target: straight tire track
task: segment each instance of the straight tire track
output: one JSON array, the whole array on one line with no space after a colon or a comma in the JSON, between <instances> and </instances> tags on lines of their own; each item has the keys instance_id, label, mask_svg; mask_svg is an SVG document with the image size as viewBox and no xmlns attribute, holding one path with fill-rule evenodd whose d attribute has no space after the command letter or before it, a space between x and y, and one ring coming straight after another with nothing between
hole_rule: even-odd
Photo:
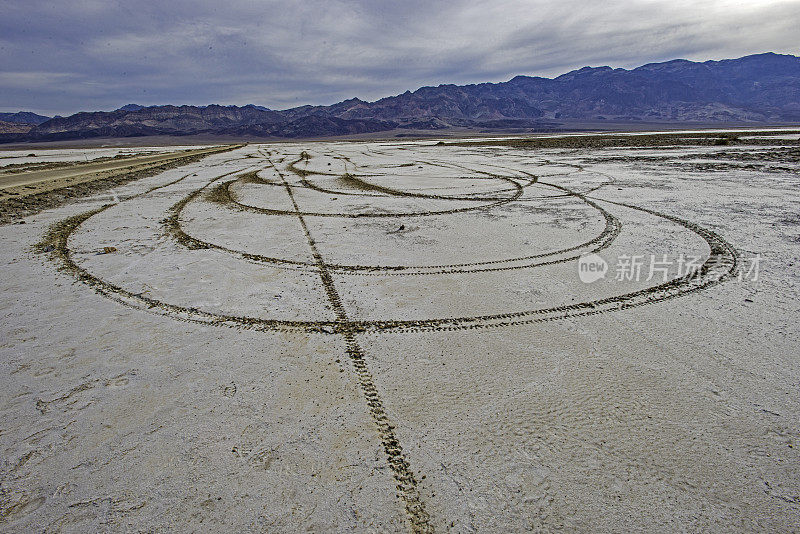
<instances>
[{"instance_id":1,"label":"straight tire track","mask_svg":"<svg viewBox=\"0 0 800 534\"><path fill-rule=\"evenodd\" d=\"M339 331L345 339L347 352L357 376L363 394L367 402L370 414L378 430L382 445L397 485L398 495L404 504L413 532L418 533L432 533L434 529L430 523L430 519L417 488L417 481L403 453L402 447L394 431L394 426L388 417L365 359L365 355L359 344L330 272L319 251L293 194L292 188L283 175L268 157L268 162L273 166L280 177L290 199L309 245L326 293L335 313Z\"/></svg>"}]
</instances>

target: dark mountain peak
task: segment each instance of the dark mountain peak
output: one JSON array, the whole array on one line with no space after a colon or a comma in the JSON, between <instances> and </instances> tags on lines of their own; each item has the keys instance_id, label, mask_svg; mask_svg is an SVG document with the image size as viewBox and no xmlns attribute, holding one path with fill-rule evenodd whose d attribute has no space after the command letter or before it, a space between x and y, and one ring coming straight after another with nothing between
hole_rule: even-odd
<instances>
[{"instance_id":1,"label":"dark mountain peak","mask_svg":"<svg viewBox=\"0 0 800 534\"><path fill-rule=\"evenodd\" d=\"M0 113L0 121L19 124L40 124L50 119L49 117L30 112L22 111L12 113Z\"/></svg>"},{"instance_id":2,"label":"dark mountain peak","mask_svg":"<svg viewBox=\"0 0 800 534\"><path fill-rule=\"evenodd\" d=\"M775 60L782 61L791 61L800 59L800 58L790 54L780 54L773 52L763 52L765 53L754 54L742 57L738 59L727 59L719 60L719 62L727 62L736 61L741 62L758 61L762 61L766 60L771 61Z\"/></svg>"},{"instance_id":3,"label":"dark mountain peak","mask_svg":"<svg viewBox=\"0 0 800 534\"><path fill-rule=\"evenodd\" d=\"M263 106L251 104L247 104L249 105L244 106L244 108L250 108L262 111L272 111L270 108Z\"/></svg>"},{"instance_id":4,"label":"dark mountain peak","mask_svg":"<svg viewBox=\"0 0 800 534\"><path fill-rule=\"evenodd\" d=\"M591 73L597 73L606 72L614 70L610 66L606 66L594 67L587 66L578 70L578 72Z\"/></svg>"},{"instance_id":5,"label":"dark mountain peak","mask_svg":"<svg viewBox=\"0 0 800 534\"><path fill-rule=\"evenodd\" d=\"M746 56L736 59L712 60L701 62L695 62L682 59L644 65L631 72L651 75L655 73L677 77L683 79L712 77L742 80L778 76L800 76L800 58L790 55L770 53L765 53Z\"/></svg>"},{"instance_id":6,"label":"dark mountain peak","mask_svg":"<svg viewBox=\"0 0 800 534\"><path fill-rule=\"evenodd\" d=\"M579 69L571 71L554 78L554 80L561 81L569 81L577 78L581 78L604 75L615 70L608 66L594 67L586 66ZM622 71L625 69L616 69Z\"/></svg>"},{"instance_id":7,"label":"dark mountain peak","mask_svg":"<svg viewBox=\"0 0 800 534\"><path fill-rule=\"evenodd\" d=\"M632 71L641 70L645 70L655 68L672 67L686 65L691 64L695 64L694 62L684 59L679 59L681 58L662 62L658 62L648 63L632 69Z\"/></svg>"},{"instance_id":8,"label":"dark mountain peak","mask_svg":"<svg viewBox=\"0 0 800 534\"><path fill-rule=\"evenodd\" d=\"M81 112L69 117L46 120L26 133L7 133L3 139L52 140L105 136L109 137L204 134L294 137L349 134L380 131L396 128L435 129L457 126L488 128L532 128L555 121L576 123L603 120L620 122L639 121L676 123L685 122L723 123L728 122L800 122L800 58L790 55L764 53L729 60L698 62L680 59L644 65L630 70L605 66L579 68L553 79L519 75L506 82L462 85L444 84L423 87L370 102L352 98L327 106L304 106L278 111L250 104L242 107L213 104L207 106L167 105L146 107L128 105L115 112Z\"/></svg>"},{"instance_id":9,"label":"dark mountain peak","mask_svg":"<svg viewBox=\"0 0 800 534\"><path fill-rule=\"evenodd\" d=\"M534 88L539 87L544 83L551 83L552 79L536 76L518 75L507 82L503 82L499 85L504 85L510 88L519 88L523 90L528 90ZM490 86L495 84L484 84Z\"/></svg>"},{"instance_id":10,"label":"dark mountain peak","mask_svg":"<svg viewBox=\"0 0 800 534\"><path fill-rule=\"evenodd\" d=\"M137 104L130 103L119 108L115 111L137 111L144 108L145 107Z\"/></svg>"},{"instance_id":11,"label":"dark mountain peak","mask_svg":"<svg viewBox=\"0 0 800 534\"><path fill-rule=\"evenodd\" d=\"M750 68L773 69L785 68L796 69L800 68L800 58L792 55L768 52L768 53L757 54L743 57L738 59L727 59L716 61L708 61L704 63L721 67L745 67Z\"/></svg>"}]
</instances>

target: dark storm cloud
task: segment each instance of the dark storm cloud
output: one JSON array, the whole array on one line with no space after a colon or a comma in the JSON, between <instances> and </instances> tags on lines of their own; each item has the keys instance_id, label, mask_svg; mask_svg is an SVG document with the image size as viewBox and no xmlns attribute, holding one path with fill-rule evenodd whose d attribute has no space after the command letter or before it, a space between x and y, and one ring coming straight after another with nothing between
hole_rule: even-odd
<instances>
[{"instance_id":1,"label":"dark storm cloud","mask_svg":"<svg viewBox=\"0 0 800 534\"><path fill-rule=\"evenodd\" d=\"M113 109L125 103L260 104L279 109L307 103L326 104L354 96L369 100L430 84L500 81L522 74L553 76L586 65L631 66L680 57L697 60L726 58L767 51L797 54L796 24L800 15L800 1L713 1L702 3L679 1L546 2L542 1L340 1L256 2L251 0L140 2L78 1L67 3L7 0L0 3L0 111L30 110L65 114L80 110Z\"/></svg>"}]
</instances>

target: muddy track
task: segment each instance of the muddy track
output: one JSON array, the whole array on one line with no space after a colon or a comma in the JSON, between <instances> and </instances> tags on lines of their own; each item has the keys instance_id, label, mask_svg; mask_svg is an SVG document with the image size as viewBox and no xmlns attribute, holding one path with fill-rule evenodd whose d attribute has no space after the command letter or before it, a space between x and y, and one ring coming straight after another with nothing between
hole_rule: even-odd
<instances>
[{"instance_id":1,"label":"muddy track","mask_svg":"<svg viewBox=\"0 0 800 534\"><path fill-rule=\"evenodd\" d=\"M300 182L303 186L315 191L327 194L334 195L366 197L366 196L373 197L384 197L387 195L373 194L369 194L361 192L351 192L325 188L313 183L305 177L301 177Z\"/></svg>"},{"instance_id":2,"label":"muddy track","mask_svg":"<svg viewBox=\"0 0 800 534\"><path fill-rule=\"evenodd\" d=\"M539 183L563 192L553 197L570 196L578 198L601 213L605 221L605 227L601 233L586 241L573 246L544 253L512 258L467 263L421 266L397 265L393 266L367 265L326 264L329 270L350 274L373 274L414 276L438 274L489 272L531 268L573 261L580 257L580 253L565 258L549 259L562 254L580 251L584 253L601 251L609 246L621 231L622 223L608 211L582 194L573 192L567 188L544 182ZM289 265L297 267L316 268L315 263L264 256L235 250L205 241L187 234L180 224L180 214L184 207L192 200L198 197L200 191L195 191L170 209L170 216L166 219L169 233L185 246L193 249L210 248L234 255L246 260L264 263ZM237 209L263 214L297 215L289 211L277 210L268 210L238 203L230 190L230 186L239 180L231 180L219 184L212 189L206 198L215 202L234 205ZM478 208L453 209L447 212L428 212L423 215L461 212ZM300 212L304 216L320 216L320 214L308 212ZM329 214L321 216L348 216L348 214ZM522 265L503 265L520 262L528 262ZM481 208L488 209L488 205Z\"/></svg>"},{"instance_id":3,"label":"muddy track","mask_svg":"<svg viewBox=\"0 0 800 534\"><path fill-rule=\"evenodd\" d=\"M86 220L112 206L108 205L64 220L54 225L38 246L39 251L49 252L64 270L102 295L129 307L190 322L265 331L274 330L290 331L295 330L332 334L350 332L354 333L399 332L442 330L446 331L528 324L596 314L637 307L687 295L713 286L735 276L737 268L737 255L732 246L715 233L685 220L644 208L620 203L613 203L670 220L687 228L701 236L709 244L711 255L697 272L659 285L612 297L561 306L500 314L431 319L394 321L390 320L350 321L344 329L340 321L298 321L276 320L209 313L193 308L181 307L128 291L99 279L75 263L67 244L69 236Z\"/></svg>"},{"instance_id":4,"label":"muddy track","mask_svg":"<svg viewBox=\"0 0 800 534\"><path fill-rule=\"evenodd\" d=\"M478 210L488 210L518 199L522 192L520 191L513 196L505 199L496 200L490 203L446 210L389 213L346 213L324 212L302 212L302 216L341 218L397 218L420 217L452 214ZM244 211L268 215L294 215L291 211L263 208L246 204L237 199L235 194L229 187L240 180L232 180L225 183L225 201ZM486 199L458 199L468 201L481 201ZM351 193L350 196L377 196L375 195L356 195ZM396 196L411 196L397 194Z\"/></svg>"},{"instance_id":5,"label":"muddy track","mask_svg":"<svg viewBox=\"0 0 800 534\"><path fill-rule=\"evenodd\" d=\"M354 175L347 174L340 177L355 187L367 191L372 191L384 193L388 196L437 200L470 201L485 201L489 202L506 201L510 201L520 197L524 191L521 185L509 177L496 175L491 178L495 179L499 179L507 182L511 184L513 188L494 192L494 193L505 192L513 192L514 196L506 197L485 196L477 197L461 195L456 196L450 195L441 195L418 193L391 188L372 183Z\"/></svg>"},{"instance_id":6,"label":"muddy track","mask_svg":"<svg viewBox=\"0 0 800 534\"><path fill-rule=\"evenodd\" d=\"M387 415L362 350L358 343L355 333L350 327L350 322L331 275L317 247L294 196L292 189L283 175L278 171L302 227L318 269L326 295L336 315L338 330L344 335L348 355L355 371L363 394L369 408L369 412L377 428L386 457L395 479L400 498L404 504L413 532L424 533L433 532L429 517L417 488L417 481L403 452L402 447L394 432L394 427Z\"/></svg>"},{"instance_id":7,"label":"muddy track","mask_svg":"<svg viewBox=\"0 0 800 534\"><path fill-rule=\"evenodd\" d=\"M327 264L328 269L345 273L366 275L375 274L412 276L436 274L487 272L527 268L566 262L579 258L580 254L557 260L544 260L562 254L587 249L583 252L597 252L609 246L620 232L622 223L606 210L582 194L561 186L540 182L563 193L544 198L576 197L602 214L605 220L605 227L601 233L589 240L574 246L545 253L514 258L467 263L423 266L396 265L392 266L378 266ZM257 255L231 249L200 240L185 233L179 223L180 211L193 198L188 198L172 208L170 232L185 245L192 248L214 248L250 261L274 264L283 264L301 267L316 267L313 263ZM355 218L366 217L397 217L438 215L485 209L518 200L524 188L537 182L537 176L523 171L518 171L530 178L524 187L509 177L481 171L474 171L488 176L511 181L516 186L514 197L488 205L432 212L423 212L407 214L341 214L302 212L302 216L343 217ZM231 204L240 209L256 213L275 215L297 215L290 211L261 208L240 203L229 187L238 182L258 183L257 172L240 175L237 179L224 182L214 188L206 198L222 204ZM392 190L393 196L404 196L404 191ZM517 262L529 262L524 265L498 266ZM280 170L267 158L272 168L280 174ZM463 170L473 171L470 167L453 165ZM294 163L311 158L310 156L298 159Z\"/></svg>"},{"instance_id":8,"label":"muddy track","mask_svg":"<svg viewBox=\"0 0 800 534\"><path fill-rule=\"evenodd\" d=\"M633 292L611 297L562 306L510 313L458 318L409 321L365 321L353 324L360 331L403 331L412 332L434 330L456 330L521 325L604 313L610 311L624 310L688 295L714 286L736 276L738 268L738 254L733 246L716 233L684 219L630 204L602 200L602 201L642 212L671 221L695 233L705 240L710 249L710 256L697 271L661 284Z\"/></svg>"},{"instance_id":9,"label":"muddy track","mask_svg":"<svg viewBox=\"0 0 800 534\"><path fill-rule=\"evenodd\" d=\"M339 175L302 170L293 165L306 158L302 158L289 165L287 169L300 177L302 185L322 193L337 195L357 196L400 197L441 200L468 201L477 201L492 202L485 207L492 207L498 204L518 199L524 193L523 188L536 182L537 176L529 175L530 179L524 187L511 177L486 173L467 169L473 172L486 175L491 178L501 180L510 184L511 188L484 193L474 193L455 196L449 195L434 195L395 189L368 182L362 178L369 178L369 174L361 176L349 173ZM325 175L337 178L351 188L359 191L347 191L324 188L307 180L307 176L312 174ZM512 193L512 197L502 197L484 196L499 193ZM452 209L438 212L426 212L421 214L453 213ZM395 216L416 216L417 212L408 214L399 214ZM339 214L338 216L353 216L353 214ZM318 216L325 216L327 215L314 214ZM479 197L475 195L485 195Z\"/></svg>"},{"instance_id":10,"label":"muddy track","mask_svg":"<svg viewBox=\"0 0 800 534\"><path fill-rule=\"evenodd\" d=\"M328 299L336 314L336 330L344 336L349 357L368 407L369 413L375 425L390 468L395 479L398 496L403 502L413 532L422 534L434 531L417 487L417 481L394 431L394 426L388 416L354 332L349 326L350 322L332 279L319 252L295 200L290 186L281 174L287 192L296 210L318 268ZM167 312L177 318L187 321L218 325L228 324L247 319L208 314L196 309L177 306L161 302L139 294L132 293L107 283L92 275L75 263L68 247L69 236L85 221L115 205L108 204L96 209L64 220L54 225L37 247L40 252L47 252L61 263L62 268L103 295L127 306L136 300L147 303L149 308ZM138 198L178 183L191 175L187 175L163 185L154 187L129 199ZM214 179L183 200L188 201L212 184L226 175ZM290 321L272 322L273 326L292 325ZM262 327L270 323L260 319Z\"/></svg>"},{"instance_id":11,"label":"muddy track","mask_svg":"<svg viewBox=\"0 0 800 534\"><path fill-rule=\"evenodd\" d=\"M710 251L709 257L697 272L658 285L619 295L572 304L497 314L410 320L353 320L348 315L334 281L335 272L383 275L399 274L394 269L419 269L407 266L377 267L331 265L324 260L294 195L295 188L265 154L265 159L281 179L280 183L266 181L254 171L239 170L212 178L170 207L163 222L165 233L187 249L211 249L253 262L299 266L317 273L336 319L325 321L305 321L279 320L212 313L196 308L175 305L138 293L132 292L101 279L76 262L69 247L70 236L86 221L116 205L109 204L63 220L51 227L37 247L38 251L50 255L62 271L90 287L99 294L127 307L185 322L259 331L300 331L343 336L348 357L396 484L397 495L405 510L413 532L433 532L433 527L418 488L418 481L408 461L382 400L359 340L359 336L409 332L466 330L524 325L592 315L634 308L692 294L723 282L737 273L738 258L735 249L718 234L684 219L639 206L589 196L553 183L537 182L564 195L577 198L602 214L606 220L603 232L581 245L525 258L544 260L534 265L502 265L519 259L512 259L432 267L443 273L477 272L489 270L523 269L538 265L575 261L580 255L572 254L567 258L547 258L591 247L589 251L597 251L608 246L623 229L620 220L602 205L610 205L622 210L633 210L674 223L697 235L705 241ZM200 200L202 195L218 195L224 204L231 200L230 184L240 182L283 187L295 211L285 213L297 217L313 257L313 262L294 262L240 252L204 242L185 233L181 226L181 212L190 202ZM181 182L193 174L189 174L127 198L121 202L142 198Z\"/></svg>"},{"instance_id":12,"label":"muddy track","mask_svg":"<svg viewBox=\"0 0 800 534\"><path fill-rule=\"evenodd\" d=\"M142 293L135 293L109 283L95 276L75 262L68 244L69 238L86 220L115 206L117 204L107 204L98 208L62 220L52 226L35 248L37 252L47 254L59 264L59 269L92 288L98 293L118 303L130 308L169 317L186 322L268 331L301 331L330 333L335 331L335 322L318 322L273 320L230 315L208 313L198 309L170 304L147 296ZM165 188L180 182L192 174L188 174L176 180L150 189L140 194L127 198L123 202L144 196L157 190ZM192 249L208 248L191 242L184 245Z\"/></svg>"},{"instance_id":13,"label":"muddy track","mask_svg":"<svg viewBox=\"0 0 800 534\"><path fill-rule=\"evenodd\" d=\"M624 309L678 297L713 286L735 274L737 263L736 253L732 246L715 233L682 219L644 208L600 199L585 199L592 202L604 202L639 211L674 222L697 234L707 242L712 253L695 276L687 276L645 289L608 298L554 307L499 314L464 317L395 321L389 320L356 321L348 323L347 330L355 332L442 330L494 327L548 321ZM298 321L276 320L209 313L197 309L172 305L143 295L130 292L96 278L72 260L67 244L68 237L88 218L112 206L106 205L100 209L70 218L54 226L42 242L41 247L54 246L54 255L64 269L102 294L128 306L193 322L260 330L299 330L328 333L342 333L341 323L334 321ZM181 208L227 174L217 177L173 206L165 223L168 231L181 244L191 249L213 248L251 261L300 265L305 268L318 269L314 264L281 260L230 250L198 240L187 235L181 230L178 218ZM616 236L621 226L610 213L607 219L607 235L599 244L605 245ZM167 184L142 193L138 197L172 184ZM326 264L326 270L329 274L336 267ZM360 266L366 270L372 270L370 266Z\"/></svg>"},{"instance_id":14,"label":"muddy track","mask_svg":"<svg viewBox=\"0 0 800 534\"><path fill-rule=\"evenodd\" d=\"M291 162L287 165L286 169L299 177L301 185L315 191L327 194L350 196L384 196L382 195L369 195L362 192L352 192L336 190L324 188L308 180L308 176L319 175L333 177L339 177L334 173L326 173L310 171L303 169L299 169L296 165L301 161L306 161L306 165L309 158L302 157ZM342 159L335 155L329 156L335 159Z\"/></svg>"}]
</instances>

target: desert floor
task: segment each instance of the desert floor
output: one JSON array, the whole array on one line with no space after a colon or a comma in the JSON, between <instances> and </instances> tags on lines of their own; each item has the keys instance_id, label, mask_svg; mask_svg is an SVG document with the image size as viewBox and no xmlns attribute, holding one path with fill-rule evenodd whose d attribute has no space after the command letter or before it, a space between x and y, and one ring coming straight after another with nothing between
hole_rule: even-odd
<instances>
[{"instance_id":1,"label":"desert floor","mask_svg":"<svg viewBox=\"0 0 800 534\"><path fill-rule=\"evenodd\" d=\"M794 531L800 524L800 215L797 148L760 145L597 148L536 148L406 141L251 144L65 203L0 228L0 531L388 532L631 531ZM608 265L604 277L590 281L578 271L589 259Z\"/></svg>"}]
</instances>

